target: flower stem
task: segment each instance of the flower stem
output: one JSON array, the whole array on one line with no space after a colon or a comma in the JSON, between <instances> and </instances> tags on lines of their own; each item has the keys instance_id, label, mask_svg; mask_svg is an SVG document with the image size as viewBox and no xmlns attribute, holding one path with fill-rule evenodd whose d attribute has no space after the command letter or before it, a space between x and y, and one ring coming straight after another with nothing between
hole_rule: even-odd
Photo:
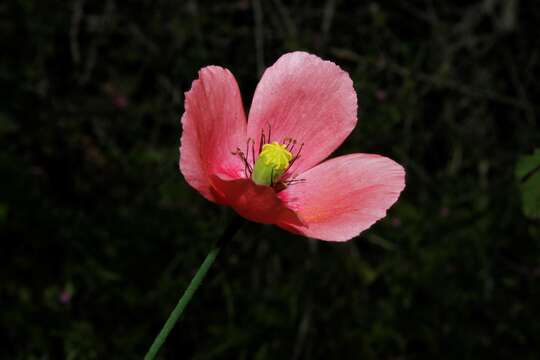
<instances>
[{"instance_id":1,"label":"flower stem","mask_svg":"<svg viewBox=\"0 0 540 360\"><path fill-rule=\"evenodd\" d=\"M144 359L145 360L153 360L157 354L174 326L182 314L185 308L190 301L194 294L201 284L209 269L215 260L220 251L232 238L240 228L244 221L242 217L236 215L214 246L208 254L196 273L192 280L168 318L160 332L154 340Z\"/></svg>"}]
</instances>

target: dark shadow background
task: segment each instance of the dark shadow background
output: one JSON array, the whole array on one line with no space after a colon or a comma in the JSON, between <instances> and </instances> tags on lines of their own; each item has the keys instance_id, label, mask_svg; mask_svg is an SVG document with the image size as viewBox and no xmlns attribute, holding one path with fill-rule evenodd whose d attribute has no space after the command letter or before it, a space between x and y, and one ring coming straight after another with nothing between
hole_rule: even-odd
<instances>
[{"instance_id":1,"label":"dark shadow background","mask_svg":"<svg viewBox=\"0 0 540 360\"><path fill-rule=\"evenodd\" d=\"M1 67L0 72L0 232L2 239L0 284L2 359L141 359L199 264L232 215L230 210L209 203L185 183L177 167L183 96L200 68L211 63L229 68L236 75L247 107L262 70L285 52L301 49L334 61L351 74L360 100L359 125L337 153L364 152L388 155L407 168L407 188L388 216L358 238L343 244L324 243L295 236L273 227L256 224L245 226L219 259L161 353L161 359L510 359L539 359L540 222L522 214L520 187L513 173L518 159L540 144L538 121L540 43L540 6L533 1L505 0L444 1L288 1L284 0L176 1L66 1L18 0L0 4Z\"/></svg>"}]
</instances>

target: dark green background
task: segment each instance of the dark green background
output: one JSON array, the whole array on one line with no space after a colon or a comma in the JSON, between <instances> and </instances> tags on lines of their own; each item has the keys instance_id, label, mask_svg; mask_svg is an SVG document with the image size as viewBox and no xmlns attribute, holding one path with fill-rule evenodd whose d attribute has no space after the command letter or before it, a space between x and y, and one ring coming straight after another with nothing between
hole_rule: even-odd
<instances>
[{"instance_id":1,"label":"dark green background","mask_svg":"<svg viewBox=\"0 0 540 360\"><path fill-rule=\"evenodd\" d=\"M19 0L0 4L0 140L1 329L3 359L140 359L203 258L232 216L232 211L209 203L184 182L178 170L178 150L183 97L200 68L211 63L227 67L236 75L247 107L262 70L288 50L306 50L337 63L353 77L360 105L359 124L338 153L363 152L383 154L405 165L408 186L388 216L356 239L344 244L325 243L292 235L274 227L252 224L245 226L215 264L202 288L160 353L161 359L537 359L540 336L540 222L523 215L515 167L520 155L530 154L540 143L538 119L540 45L539 40L540 6L533 1L503 0L447 1L287 1L283 0L177 1L69 1Z\"/></svg>"}]
</instances>

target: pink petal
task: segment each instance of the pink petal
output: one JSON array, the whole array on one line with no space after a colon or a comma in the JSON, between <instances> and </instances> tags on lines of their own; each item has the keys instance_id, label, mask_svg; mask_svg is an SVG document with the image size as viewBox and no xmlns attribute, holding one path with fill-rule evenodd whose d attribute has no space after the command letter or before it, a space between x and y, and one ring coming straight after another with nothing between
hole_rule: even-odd
<instances>
[{"instance_id":1,"label":"pink petal","mask_svg":"<svg viewBox=\"0 0 540 360\"><path fill-rule=\"evenodd\" d=\"M346 241L356 236L386 215L386 210L395 203L405 185L405 171L399 164L383 156L367 154L353 154L331 159L298 176L301 180L305 178L305 182L292 185L280 193L279 197L306 223L307 227L292 226L288 224L277 224L281 227L304 234L306 236L329 241Z\"/></svg>"},{"instance_id":2,"label":"pink petal","mask_svg":"<svg viewBox=\"0 0 540 360\"><path fill-rule=\"evenodd\" d=\"M345 139L355 127L357 120L357 99L353 84L348 74L331 61L324 61L318 57L304 52L292 52L284 55L272 66L266 70L256 89L249 115L248 128L248 136L258 141L262 130L268 134L268 124L271 128L272 141L282 141L285 137L293 138L304 145L301 156L295 163L291 170L297 174L309 169L329 156Z\"/></svg>"},{"instance_id":3,"label":"pink petal","mask_svg":"<svg viewBox=\"0 0 540 360\"><path fill-rule=\"evenodd\" d=\"M214 194L220 203L230 206L240 215L249 220L256 222L268 224L274 224L278 223L301 227L305 225L295 212L285 206L285 205L277 196L275 192L271 187L256 185L249 179L235 179L229 180L215 175L211 177Z\"/></svg>"},{"instance_id":4,"label":"pink petal","mask_svg":"<svg viewBox=\"0 0 540 360\"><path fill-rule=\"evenodd\" d=\"M241 96L237 83L233 75L226 69L215 66L204 67L199 72L199 78L193 82L191 90L185 94L185 111L182 117L183 130L180 149L180 169L187 182L209 200L217 201L210 188L209 176L216 173L223 174L233 177L240 177L244 167L239 157L231 154L238 147L244 148L246 141L246 123Z\"/></svg>"}]
</instances>

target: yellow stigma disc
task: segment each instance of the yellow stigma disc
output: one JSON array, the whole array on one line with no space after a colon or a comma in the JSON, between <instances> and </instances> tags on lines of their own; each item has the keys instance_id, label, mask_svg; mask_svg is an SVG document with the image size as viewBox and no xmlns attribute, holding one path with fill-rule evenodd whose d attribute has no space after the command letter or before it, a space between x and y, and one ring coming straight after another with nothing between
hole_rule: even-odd
<instances>
[{"instance_id":1,"label":"yellow stigma disc","mask_svg":"<svg viewBox=\"0 0 540 360\"><path fill-rule=\"evenodd\" d=\"M263 185L270 185L276 182L281 175L286 171L293 156L290 151L287 150L286 146L277 142L264 145L257 159L253 170L252 179L256 184Z\"/></svg>"},{"instance_id":2,"label":"yellow stigma disc","mask_svg":"<svg viewBox=\"0 0 540 360\"><path fill-rule=\"evenodd\" d=\"M277 142L272 142L274 143L264 145L260 154L259 153L259 158L263 159L263 160L267 166L272 166L276 170L284 170L289 166L289 162L292 158L292 154L286 149L285 145L281 144Z\"/></svg>"}]
</instances>

